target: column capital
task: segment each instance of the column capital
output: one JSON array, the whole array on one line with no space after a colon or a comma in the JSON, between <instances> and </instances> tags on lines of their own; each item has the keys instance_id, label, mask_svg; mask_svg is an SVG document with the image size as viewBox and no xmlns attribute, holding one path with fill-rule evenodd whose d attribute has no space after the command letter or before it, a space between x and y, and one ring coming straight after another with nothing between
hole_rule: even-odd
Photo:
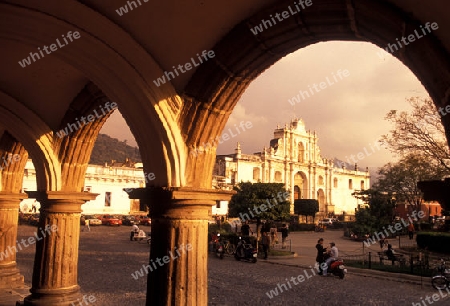
<instances>
[{"instance_id":1,"label":"column capital","mask_svg":"<svg viewBox=\"0 0 450 306\"><path fill-rule=\"evenodd\" d=\"M95 199L99 194L89 193L90 192L56 191L26 191L29 197L37 199L41 204L41 211L44 210L48 212L55 213L81 213L81 205L88 201Z\"/></svg>"},{"instance_id":2,"label":"column capital","mask_svg":"<svg viewBox=\"0 0 450 306\"><path fill-rule=\"evenodd\" d=\"M44 200L65 200L84 201L88 201L93 200L100 194L97 194L86 192L60 191L26 191L30 199L31 198L35 198L39 201Z\"/></svg>"},{"instance_id":3,"label":"column capital","mask_svg":"<svg viewBox=\"0 0 450 306\"><path fill-rule=\"evenodd\" d=\"M29 197L28 196L26 193L21 193L5 191L0 191L0 202L5 201L20 201Z\"/></svg>"},{"instance_id":4,"label":"column capital","mask_svg":"<svg viewBox=\"0 0 450 306\"><path fill-rule=\"evenodd\" d=\"M232 196L236 193L235 191L225 190L205 189L186 187L147 187L145 188L134 188L124 189L129 195L129 199L146 199L155 197L170 200L192 200L205 201L230 200Z\"/></svg>"},{"instance_id":5,"label":"column capital","mask_svg":"<svg viewBox=\"0 0 450 306\"><path fill-rule=\"evenodd\" d=\"M127 189L130 198L135 199L139 199L146 204L148 203L150 207L150 213L151 217L158 217L178 219L208 219L208 213L211 209L211 206L215 205L217 200L230 200L235 191L224 190L204 189L185 187L147 187L143 188Z\"/></svg>"}]
</instances>

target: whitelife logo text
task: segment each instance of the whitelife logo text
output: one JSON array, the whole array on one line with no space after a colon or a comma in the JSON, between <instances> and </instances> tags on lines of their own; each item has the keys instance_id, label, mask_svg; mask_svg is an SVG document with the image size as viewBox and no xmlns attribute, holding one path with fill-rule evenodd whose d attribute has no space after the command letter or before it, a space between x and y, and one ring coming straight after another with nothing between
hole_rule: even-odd
<instances>
[{"instance_id":1,"label":"whitelife logo text","mask_svg":"<svg viewBox=\"0 0 450 306\"><path fill-rule=\"evenodd\" d=\"M298 94L290 99L288 99L288 101L293 107L297 102L297 104L301 102L303 100L305 100L316 93L319 93L320 91L325 89L344 79L346 77L350 76L350 73L348 69L343 70L339 69L336 73L336 76L333 72L332 74L332 78L334 82L327 76L325 80L325 81L320 82L319 84L315 83L312 85L308 85L308 90L304 91L300 90Z\"/></svg>"},{"instance_id":2,"label":"whitelife logo text","mask_svg":"<svg viewBox=\"0 0 450 306\"><path fill-rule=\"evenodd\" d=\"M439 28L438 23L434 22L430 24L430 22L427 22L424 26L420 25L421 31L424 34L422 35L416 30L415 29L413 34L409 34L407 37L403 36L400 40L396 38L397 43L391 44L389 43L385 49L384 47L384 51L391 54L400 49L398 48L403 48L403 46L406 46L415 41L425 36L430 33L431 33L432 30L436 30ZM382 49L381 51L377 52L377 54L382 60L384 57L384 53Z\"/></svg>"},{"instance_id":3,"label":"whitelife logo text","mask_svg":"<svg viewBox=\"0 0 450 306\"><path fill-rule=\"evenodd\" d=\"M213 50L208 51L204 50L200 56L197 52L197 57L198 63L192 56L191 60L183 65L179 64L177 67L173 66L172 65L173 71L165 71L163 75L152 82L158 87L170 80L175 78L175 77L180 75L180 73L185 73L190 70L194 67L196 67L205 62L215 57L215 54Z\"/></svg>"},{"instance_id":4,"label":"whitelife logo text","mask_svg":"<svg viewBox=\"0 0 450 306\"><path fill-rule=\"evenodd\" d=\"M58 45L60 49L61 48L69 44L70 43L66 40L68 39L73 43L74 39L78 39L81 37L79 32L77 31L74 32L70 31L67 34L67 39L65 35L62 35L63 39L66 44L62 44L59 39L60 38L56 39L56 43L51 44L50 46L46 46L46 45L42 48L43 50L41 50L40 46L38 49L41 56L37 53L30 52L30 56L29 56L21 61L18 62L21 67L24 68L28 65L32 64L31 59L34 62L39 59L44 57L44 55L43 51L47 54L51 54L51 52L58 50Z\"/></svg>"},{"instance_id":5,"label":"whitelife logo text","mask_svg":"<svg viewBox=\"0 0 450 306\"><path fill-rule=\"evenodd\" d=\"M16 253L24 248L26 248L36 243L36 241L39 241L43 239L52 233L56 232L58 228L57 229L57 225L52 224L54 225L47 225L46 224L45 229L39 228L40 232L43 235L41 236L40 237L38 232L35 233L35 237L30 237L27 239L21 239L20 243L17 239L16 243L16 246L8 246L8 247L4 252L0 252L0 261L1 261Z\"/></svg>"},{"instance_id":6,"label":"whitelife logo text","mask_svg":"<svg viewBox=\"0 0 450 306\"><path fill-rule=\"evenodd\" d=\"M292 16L301 12L301 10L312 5L312 0L300 0L296 2L294 2L295 10L293 10L291 6L288 6L288 11L284 11L280 14L278 12L274 14L276 16L270 15L270 20L266 20L262 19L260 24L250 29L251 32L255 35L257 35L267 29L277 24L277 19L279 23L280 22Z\"/></svg>"},{"instance_id":7,"label":"whitelife logo text","mask_svg":"<svg viewBox=\"0 0 450 306\"><path fill-rule=\"evenodd\" d=\"M69 134L70 129L70 133L76 131L82 127L83 126L88 124L92 122L97 118L101 118L107 114L111 111L116 109L117 107L117 103L115 102L106 102L105 105L106 113L102 106L100 106L100 111L101 109L102 114L97 113L97 110L94 110L94 114L90 114L86 117L81 115L80 119L76 118L75 117L76 123L68 123L66 128L62 129L56 133L59 138L61 138Z\"/></svg>"},{"instance_id":8,"label":"whitelife logo text","mask_svg":"<svg viewBox=\"0 0 450 306\"><path fill-rule=\"evenodd\" d=\"M253 126L251 122L249 121L243 122L245 121L241 121L239 125L239 126L234 125L237 134L234 134L232 129L230 127L227 131L230 133L225 132L224 131L220 137L218 136L214 139L210 139L210 141L206 143L204 143L200 146L196 148L194 148L190 151L190 155L194 157L204 153L206 150L217 145L217 143L220 144L228 140L230 140L230 134L232 139L233 138L240 134L240 133L252 128Z\"/></svg>"}]
</instances>

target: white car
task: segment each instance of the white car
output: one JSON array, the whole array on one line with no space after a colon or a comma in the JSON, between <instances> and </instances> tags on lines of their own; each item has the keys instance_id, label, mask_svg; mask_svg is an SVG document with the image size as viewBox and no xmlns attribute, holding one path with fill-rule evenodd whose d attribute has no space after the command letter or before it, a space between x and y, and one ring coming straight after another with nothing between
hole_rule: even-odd
<instances>
[{"instance_id":1,"label":"white car","mask_svg":"<svg viewBox=\"0 0 450 306\"><path fill-rule=\"evenodd\" d=\"M326 219L323 219L319 221L319 225L326 225L328 226L333 225L333 220L329 218L324 218Z\"/></svg>"},{"instance_id":2,"label":"white car","mask_svg":"<svg viewBox=\"0 0 450 306\"><path fill-rule=\"evenodd\" d=\"M86 215L85 218L85 220L89 220L89 225L91 226L102 225L102 221L100 219L96 218L95 217L90 215Z\"/></svg>"}]
</instances>

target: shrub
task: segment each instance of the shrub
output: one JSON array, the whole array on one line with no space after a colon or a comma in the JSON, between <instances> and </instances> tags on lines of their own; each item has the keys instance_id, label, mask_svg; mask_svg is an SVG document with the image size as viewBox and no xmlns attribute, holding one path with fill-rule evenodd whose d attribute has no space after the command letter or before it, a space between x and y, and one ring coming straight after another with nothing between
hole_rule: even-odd
<instances>
[{"instance_id":1,"label":"shrub","mask_svg":"<svg viewBox=\"0 0 450 306\"><path fill-rule=\"evenodd\" d=\"M416 240L417 244L420 248L426 249L437 252L450 254L450 233L446 233L424 232L418 232Z\"/></svg>"},{"instance_id":2,"label":"shrub","mask_svg":"<svg viewBox=\"0 0 450 306\"><path fill-rule=\"evenodd\" d=\"M208 233L210 234L214 232L217 232L221 234L231 233L231 225L228 223L223 223L219 229L219 226L216 224L209 224L208 227Z\"/></svg>"},{"instance_id":3,"label":"shrub","mask_svg":"<svg viewBox=\"0 0 450 306\"><path fill-rule=\"evenodd\" d=\"M315 227L315 224L296 223L295 223L289 225L289 231L314 231Z\"/></svg>"},{"instance_id":4,"label":"shrub","mask_svg":"<svg viewBox=\"0 0 450 306\"><path fill-rule=\"evenodd\" d=\"M420 223L420 229L423 231L431 231L433 227L433 224L427 223Z\"/></svg>"}]
</instances>

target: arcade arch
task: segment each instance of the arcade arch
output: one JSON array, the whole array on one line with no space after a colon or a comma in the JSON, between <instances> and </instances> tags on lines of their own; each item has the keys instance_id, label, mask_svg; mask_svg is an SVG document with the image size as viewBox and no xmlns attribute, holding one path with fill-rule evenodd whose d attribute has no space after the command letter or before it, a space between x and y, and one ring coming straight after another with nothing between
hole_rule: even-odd
<instances>
[{"instance_id":1,"label":"arcade arch","mask_svg":"<svg viewBox=\"0 0 450 306\"><path fill-rule=\"evenodd\" d=\"M2 40L33 47L42 46L71 30L78 30L84 39L54 55L58 60L76 68L82 76L97 86L106 97L117 102L138 143L144 163L144 171L156 173L156 179L152 182L157 188L137 192L137 196L159 205L155 207L155 232L157 237L151 247L151 257L162 257L177 244L193 242L194 247L191 256L199 261L182 262L160 269L148 279L148 303L161 304L167 303L186 304L189 297L195 298L195 305L207 305L206 248L202 245L206 239L208 210L222 194L211 191L211 175L215 158L215 147L207 148L195 156L188 155L188 151L219 136L232 110L247 87L257 76L287 54L314 43L331 40L367 41L383 47L417 28L421 22L412 14L387 1L382 2L367 0L355 1L333 0L318 2L300 14L295 15L256 36L249 30L272 13L285 10L291 2L282 0L258 6L247 15L243 14L232 25L223 26L202 44L213 48L217 57L197 69L187 85L178 91L172 81L163 87L154 87L151 82L164 71L145 46L146 42L138 42L132 32L133 24L121 25L119 20L102 13L100 8L89 7L82 2L70 1L70 10L62 3L35 2L16 4L2 3L0 13ZM33 85L23 81L17 71L13 71L1 91L0 102L3 110L0 114L2 125L25 148L36 163L39 190L46 193L48 212L41 219L41 225L57 221L56 213L64 214L76 220L76 207L88 198L80 196L78 181L83 169L75 170L82 159L73 159L67 154L79 154L85 144L69 140L58 148L52 138L56 127L36 116L34 101L11 99ZM450 57L443 43L449 43L448 38L430 35L393 55L411 69L426 88L438 108L450 105ZM32 296L27 299L26 305L37 305L45 299L52 299L53 304L68 305L80 295L76 278L77 264L76 259L70 262L71 274L64 278L57 275L60 267L52 274L50 266L58 262L47 255L53 250L45 248L37 244L36 273L33 279ZM302 172L293 184L298 187L300 195L308 197L308 182ZM61 241L61 246L78 246L78 237L75 233L70 239ZM450 139L450 116L442 116L442 122ZM61 228L61 235L79 232L75 223L72 227ZM38 62L27 68L28 75L35 75ZM54 112L50 102L40 107L45 111ZM95 141L95 135L85 135L85 141ZM443 16L435 5L432 15ZM408 4L417 15L421 12L412 4ZM192 208L187 216L180 207ZM55 297L51 292L58 292L63 298ZM9 59L17 66L15 56ZM72 145L77 149L65 151ZM37 266L44 261L48 266ZM227 34L224 29L231 29Z\"/></svg>"},{"instance_id":2,"label":"arcade arch","mask_svg":"<svg viewBox=\"0 0 450 306\"><path fill-rule=\"evenodd\" d=\"M294 176L294 189L298 191L298 199L307 199L309 198L308 187L308 182L307 177L305 173L301 171L298 171Z\"/></svg>"}]
</instances>

